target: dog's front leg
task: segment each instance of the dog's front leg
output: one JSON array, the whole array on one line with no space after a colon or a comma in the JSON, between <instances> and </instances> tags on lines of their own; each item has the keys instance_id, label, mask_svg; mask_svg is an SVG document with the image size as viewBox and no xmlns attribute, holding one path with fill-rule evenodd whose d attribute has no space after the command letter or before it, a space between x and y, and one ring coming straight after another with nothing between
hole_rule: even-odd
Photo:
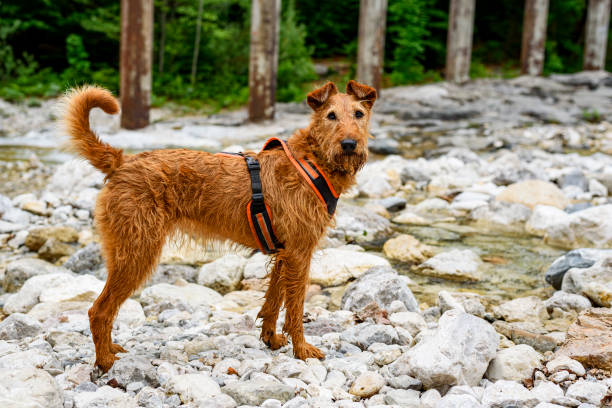
<instances>
[{"instance_id":1,"label":"dog's front leg","mask_svg":"<svg viewBox=\"0 0 612 408\"><path fill-rule=\"evenodd\" d=\"M284 260L281 272L281 278L285 285L285 298L286 314L283 332L287 333L291 336L293 347L294 356L300 359L315 358L320 359L324 358L324 353L313 345L306 343L304 336L303 323L303 315L305 294L309 278L310 263L312 252L305 253L292 253L287 251L283 255Z\"/></svg>"}]
</instances>

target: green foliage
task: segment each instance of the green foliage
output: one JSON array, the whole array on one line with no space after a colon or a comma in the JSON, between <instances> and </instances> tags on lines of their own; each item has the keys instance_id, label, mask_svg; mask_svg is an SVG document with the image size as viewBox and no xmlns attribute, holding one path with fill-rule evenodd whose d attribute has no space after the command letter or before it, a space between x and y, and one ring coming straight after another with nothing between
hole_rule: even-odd
<instances>
[{"instance_id":1,"label":"green foliage","mask_svg":"<svg viewBox=\"0 0 612 408\"><path fill-rule=\"evenodd\" d=\"M585 121L593 123L598 123L602 121L602 117L598 110L594 109L590 110L584 110L582 114L582 117Z\"/></svg>"},{"instance_id":2,"label":"green foliage","mask_svg":"<svg viewBox=\"0 0 612 408\"><path fill-rule=\"evenodd\" d=\"M391 72L390 76L393 84L401 84L422 81L424 76L424 68L422 64L425 54L425 48L427 44L427 38L430 33L427 28L429 17L427 10L432 4L432 0L390 0L388 7L388 28L386 45L388 49L387 54L391 53L388 64L388 68Z\"/></svg>"}]
</instances>

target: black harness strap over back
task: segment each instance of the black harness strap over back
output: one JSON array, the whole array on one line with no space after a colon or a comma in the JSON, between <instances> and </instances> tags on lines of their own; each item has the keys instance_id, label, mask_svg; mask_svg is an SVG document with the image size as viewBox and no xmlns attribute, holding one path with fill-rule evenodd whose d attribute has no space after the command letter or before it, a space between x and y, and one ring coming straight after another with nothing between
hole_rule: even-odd
<instances>
[{"instance_id":1,"label":"black harness strap over back","mask_svg":"<svg viewBox=\"0 0 612 408\"><path fill-rule=\"evenodd\" d=\"M252 233L262 253L267 254L275 253L279 249L283 248L274 231L269 208L265 202L262 187L260 175L260 166L257 158L240 153L233 153L221 152L220 155L238 156L244 158L250 176L252 196L247 206L247 216Z\"/></svg>"},{"instance_id":2,"label":"black harness strap over back","mask_svg":"<svg viewBox=\"0 0 612 408\"><path fill-rule=\"evenodd\" d=\"M238 156L244 158L250 176L252 197L247 206L247 216L253 236L257 242L260 250L265 254L275 253L284 246L277 238L273 228L270 210L264 200L263 190L260 175L260 166L257 158L241 153L232 153L222 152L217 155ZM330 217L334 214L337 205L338 195L322 170L312 161L307 158L301 159L296 159L284 140L277 138L269 138L262 150L267 150L277 147L282 147L285 153L297 170L303 176L327 210Z\"/></svg>"}]
</instances>

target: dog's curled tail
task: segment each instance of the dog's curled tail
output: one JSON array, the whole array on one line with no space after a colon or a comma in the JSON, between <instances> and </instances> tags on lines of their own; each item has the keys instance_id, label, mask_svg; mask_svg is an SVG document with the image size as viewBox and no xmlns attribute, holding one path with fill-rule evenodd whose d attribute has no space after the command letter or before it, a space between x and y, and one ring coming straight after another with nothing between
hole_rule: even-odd
<instances>
[{"instance_id":1,"label":"dog's curled tail","mask_svg":"<svg viewBox=\"0 0 612 408\"><path fill-rule=\"evenodd\" d=\"M70 136L69 149L86 159L95 167L109 176L123 163L123 155L122 150L115 148L104 142L90 129L89 113L92 108L98 107L108 114L115 114L119 112L119 105L117 101L109 91L100 87L88 85L70 90L66 93L63 102L63 122L66 131Z\"/></svg>"}]
</instances>

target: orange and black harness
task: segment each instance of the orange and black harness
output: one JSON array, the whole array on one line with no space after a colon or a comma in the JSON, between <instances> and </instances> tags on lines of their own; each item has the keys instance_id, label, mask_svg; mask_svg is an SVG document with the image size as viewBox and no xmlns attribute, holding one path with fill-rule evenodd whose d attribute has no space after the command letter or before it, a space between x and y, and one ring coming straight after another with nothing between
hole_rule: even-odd
<instances>
[{"instance_id":1,"label":"orange and black harness","mask_svg":"<svg viewBox=\"0 0 612 408\"><path fill-rule=\"evenodd\" d=\"M261 251L266 254L274 253L283 248L283 244L277 238L273 227L270 209L265 202L260 174L260 166L257 158L240 153L229 153L223 152L217 154L243 157L250 175L252 195L251 201L247 204L247 215L252 233ZM330 217L334 215L338 199L338 195L325 174L314 161L307 159L296 159L285 141L278 138L269 138L261 151L269 150L277 147L281 147L293 165L305 179L321 202L325 206Z\"/></svg>"}]
</instances>

